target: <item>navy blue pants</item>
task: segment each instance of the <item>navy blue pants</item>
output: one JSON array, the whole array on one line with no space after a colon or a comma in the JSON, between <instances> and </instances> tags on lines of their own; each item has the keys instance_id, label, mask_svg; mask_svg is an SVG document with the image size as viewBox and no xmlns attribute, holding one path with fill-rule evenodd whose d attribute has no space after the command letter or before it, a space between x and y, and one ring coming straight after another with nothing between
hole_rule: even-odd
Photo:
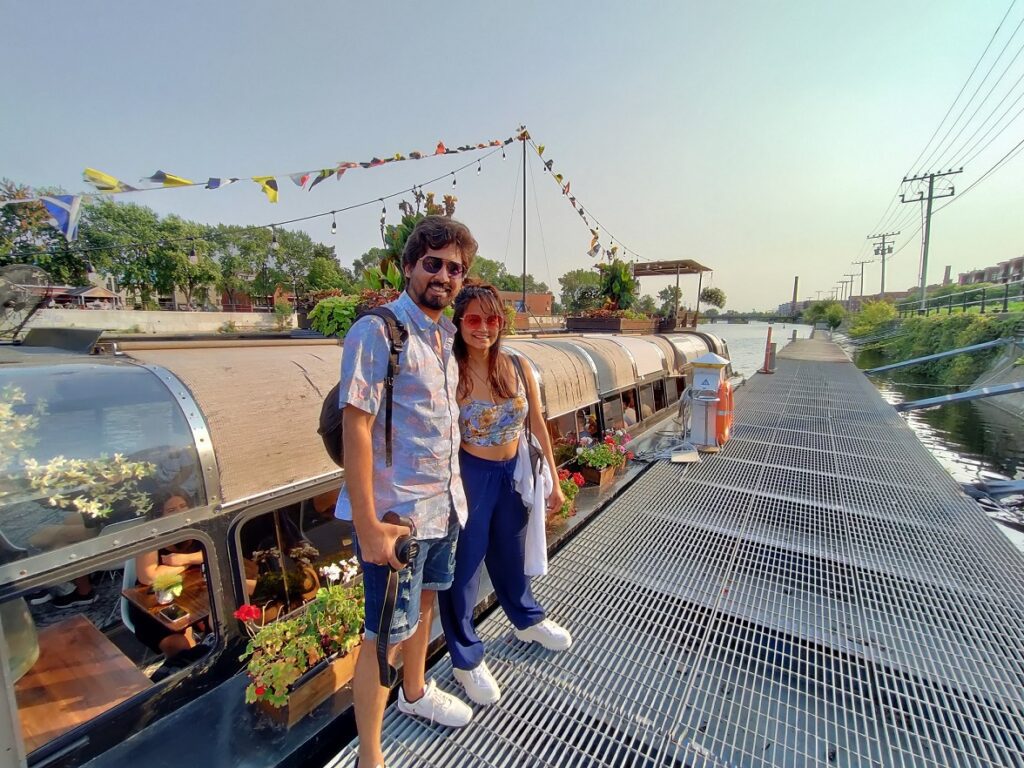
<instances>
[{"instance_id":1,"label":"navy blue pants","mask_svg":"<svg viewBox=\"0 0 1024 768\"><path fill-rule=\"evenodd\" d=\"M473 626L473 611L477 601L482 563L486 565L498 602L516 628L524 629L542 621L546 615L532 594L529 579L524 573L524 559L527 511L512 482L517 458L506 461L489 461L460 451L461 475L468 502L468 521L458 538L453 584L450 589L437 593L440 618L454 668L469 670L479 665L484 658L484 647Z\"/></svg>"}]
</instances>

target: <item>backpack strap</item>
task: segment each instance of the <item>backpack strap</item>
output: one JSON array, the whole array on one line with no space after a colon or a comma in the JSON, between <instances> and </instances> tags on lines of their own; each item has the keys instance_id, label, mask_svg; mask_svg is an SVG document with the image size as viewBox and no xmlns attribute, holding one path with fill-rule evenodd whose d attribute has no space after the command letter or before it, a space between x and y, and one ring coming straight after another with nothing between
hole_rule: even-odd
<instances>
[{"instance_id":1,"label":"backpack strap","mask_svg":"<svg viewBox=\"0 0 1024 768\"><path fill-rule=\"evenodd\" d=\"M408 331L391 309L384 306L378 306L365 311L362 315L373 315L383 319L389 332L390 349L385 381L385 436L386 466L392 466L392 437L393 395L394 381L399 369L399 357L408 338Z\"/></svg>"}]
</instances>

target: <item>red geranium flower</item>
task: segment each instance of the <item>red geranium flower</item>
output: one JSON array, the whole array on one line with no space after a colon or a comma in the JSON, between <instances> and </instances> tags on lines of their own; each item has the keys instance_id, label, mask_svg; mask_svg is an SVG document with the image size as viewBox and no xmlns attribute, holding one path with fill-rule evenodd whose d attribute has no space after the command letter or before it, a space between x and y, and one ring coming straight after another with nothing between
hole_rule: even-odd
<instances>
[{"instance_id":1,"label":"red geranium flower","mask_svg":"<svg viewBox=\"0 0 1024 768\"><path fill-rule=\"evenodd\" d=\"M570 474L567 469L559 469L558 472L558 480L562 481L568 478Z\"/></svg>"},{"instance_id":2,"label":"red geranium flower","mask_svg":"<svg viewBox=\"0 0 1024 768\"><path fill-rule=\"evenodd\" d=\"M259 608L250 604L246 604L239 607L233 614L235 618L244 621L255 621L261 617L261 612Z\"/></svg>"},{"instance_id":3,"label":"red geranium flower","mask_svg":"<svg viewBox=\"0 0 1024 768\"><path fill-rule=\"evenodd\" d=\"M583 486L585 482L585 478L583 477L581 473L577 472L572 474L572 479L574 483L578 486Z\"/></svg>"},{"instance_id":4,"label":"red geranium flower","mask_svg":"<svg viewBox=\"0 0 1024 768\"><path fill-rule=\"evenodd\" d=\"M264 686L257 686L255 689L255 693L257 696L261 696L265 693L266 689Z\"/></svg>"}]
</instances>

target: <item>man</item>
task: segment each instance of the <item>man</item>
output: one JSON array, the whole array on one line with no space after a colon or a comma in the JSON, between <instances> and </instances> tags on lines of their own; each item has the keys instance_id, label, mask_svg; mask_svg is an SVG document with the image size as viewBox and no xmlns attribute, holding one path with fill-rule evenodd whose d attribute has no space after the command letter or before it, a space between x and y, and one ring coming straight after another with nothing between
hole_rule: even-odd
<instances>
[{"instance_id":1,"label":"man","mask_svg":"<svg viewBox=\"0 0 1024 768\"><path fill-rule=\"evenodd\" d=\"M409 237L401 260L407 290L388 306L409 331L393 389L392 466L385 466L385 418L376 418L384 399L384 380L391 343L384 321L371 315L356 322L345 337L340 383L346 482L337 504L336 516L353 522L356 533L356 551L364 570L367 643L375 643L389 567L402 568L393 551L396 539L409 531L380 521L388 510L412 518L421 547L413 563L403 571L388 644L392 664L401 644L404 668L397 709L444 725L460 727L472 720L469 706L425 681L425 662L437 590L447 589L452 581L458 528L466 524L467 508L458 465L459 432L456 393L459 372L452 351L455 328L442 312L454 299L475 256L478 245L466 226L444 216L428 216L418 223ZM389 689L379 684L376 654L366 651L359 656L353 681L355 714L360 740L358 765L364 768L383 766L380 732Z\"/></svg>"}]
</instances>

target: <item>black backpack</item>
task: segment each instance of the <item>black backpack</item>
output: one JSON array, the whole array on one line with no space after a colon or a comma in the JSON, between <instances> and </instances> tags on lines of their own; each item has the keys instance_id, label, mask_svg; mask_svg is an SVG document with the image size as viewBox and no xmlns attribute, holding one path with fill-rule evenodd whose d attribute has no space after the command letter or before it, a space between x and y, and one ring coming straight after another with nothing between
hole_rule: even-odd
<instances>
[{"instance_id":1,"label":"black backpack","mask_svg":"<svg viewBox=\"0 0 1024 768\"><path fill-rule=\"evenodd\" d=\"M409 334L392 310L380 305L360 313L359 317L373 315L384 319L390 338L390 352L384 385L385 391L385 426L386 466L392 466L392 412L394 377L398 374L399 358ZM326 451L330 457L339 467L343 467L343 423L342 410L339 406L339 385L335 384L324 400L319 421L318 432L322 437Z\"/></svg>"}]
</instances>

